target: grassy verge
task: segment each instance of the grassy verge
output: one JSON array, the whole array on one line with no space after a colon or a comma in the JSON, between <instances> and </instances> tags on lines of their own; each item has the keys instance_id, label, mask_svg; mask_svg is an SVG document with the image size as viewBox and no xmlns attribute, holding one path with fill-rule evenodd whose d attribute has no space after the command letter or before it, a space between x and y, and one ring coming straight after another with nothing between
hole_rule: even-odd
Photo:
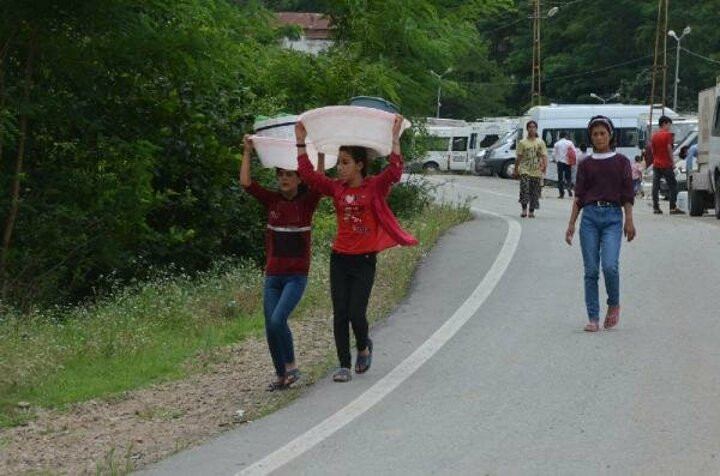
<instances>
[{"instance_id":1,"label":"grassy verge","mask_svg":"<svg viewBox=\"0 0 720 476\"><path fill-rule=\"evenodd\" d=\"M223 358L222 348L263 331L262 306L262 273L249 265L235 264L220 267L200 277L177 276L158 280L120 291L103 302L70 309L57 309L20 316L0 310L0 427L21 424L33 418L32 407L59 408L67 404L110 395L167 380L181 378ZM471 218L466 206L432 206L404 224L420 239L421 246L410 248L395 248L381 254L370 309L371 321L386 315L405 294L418 261L446 229ZM328 263L328 241L334 230L334 217L329 214L318 215L315 224L315 254L308 287L294 318L300 319L309 313L330 314ZM18 402L30 403L29 409L19 408Z\"/></svg>"}]
</instances>

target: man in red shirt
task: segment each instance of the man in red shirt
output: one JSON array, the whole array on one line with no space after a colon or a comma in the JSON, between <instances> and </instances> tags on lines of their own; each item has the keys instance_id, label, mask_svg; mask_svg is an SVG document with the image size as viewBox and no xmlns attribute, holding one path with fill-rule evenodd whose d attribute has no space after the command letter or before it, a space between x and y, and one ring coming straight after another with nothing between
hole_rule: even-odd
<instances>
[{"instance_id":1,"label":"man in red shirt","mask_svg":"<svg viewBox=\"0 0 720 476\"><path fill-rule=\"evenodd\" d=\"M659 192L661 179L664 177L669 189L670 214L683 214L684 212L676 207L677 191L677 184L674 173L673 150L673 134L669 131L673 121L668 117L664 115L659 118L660 130L653 134L651 141L651 149L653 160L653 181L652 194L654 214L662 214L659 204Z\"/></svg>"}]
</instances>

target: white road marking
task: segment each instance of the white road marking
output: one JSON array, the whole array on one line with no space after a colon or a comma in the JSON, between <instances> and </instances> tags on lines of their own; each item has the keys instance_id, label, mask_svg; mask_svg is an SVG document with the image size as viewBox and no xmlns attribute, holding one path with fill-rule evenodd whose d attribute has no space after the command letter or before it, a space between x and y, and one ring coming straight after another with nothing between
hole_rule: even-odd
<instances>
[{"instance_id":1,"label":"white road marking","mask_svg":"<svg viewBox=\"0 0 720 476\"><path fill-rule=\"evenodd\" d=\"M470 319L482 305L498 284L508 267L516 251L521 235L521 226L516 220L488 211L473 208L473 211L503 219L509 226L505 241L493 264L483 279L467 299L444 324L417 349L396 367L358 397L337 412L277 450L239 472L235 476L266 475L278 469L306 452L344 427L367 411L398 387L445 345Z\"/></svg>"}]
</instances>

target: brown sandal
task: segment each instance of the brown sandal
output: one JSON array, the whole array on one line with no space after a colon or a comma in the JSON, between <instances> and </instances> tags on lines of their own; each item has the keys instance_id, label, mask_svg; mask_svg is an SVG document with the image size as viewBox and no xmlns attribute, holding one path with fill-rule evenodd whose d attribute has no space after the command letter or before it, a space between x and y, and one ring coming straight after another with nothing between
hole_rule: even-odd
<instances>
[{"instance_id":1,"label":"brown sandal","mask_svg":"<svg viewBox=\"0 0 720 476\"><path fill-rule=\"evenodd\" d=\"M598 321L591 321L584 327L584 331L589 332L597 332L600 330Z\"/></svg>"}]
</instances>

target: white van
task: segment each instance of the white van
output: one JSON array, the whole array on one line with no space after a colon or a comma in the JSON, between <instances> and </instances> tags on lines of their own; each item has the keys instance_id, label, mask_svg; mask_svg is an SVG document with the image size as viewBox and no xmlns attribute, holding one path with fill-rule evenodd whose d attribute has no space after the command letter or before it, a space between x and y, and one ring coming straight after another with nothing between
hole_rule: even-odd
<instances>
[{"instance_id":1,"label":"white van","mask_svg":"<svg viewBox=\"0 0 720 476\"><path fill-rule=\"evenodd\" d=\"M602 115L611 119L615 128L615 150L632 160L635 156L640 155L638 119L642 114L647 114L649 110L649 105L603 104L591 104L561 105L554 104L547 106L538 106L531 108L527 115L538 123L538 134L547 145L549 164L545 179L552 181L557 181L557 167L553 164L552 149L562 132L567 133L567 138L573 142L577 147L584 142L588 146L588 152L592 152L592 146L588 139L587 132L587 125L591 117L598 115ZM665 114L672 118L678 116L675 112L665 107ZM656 116L654 112L654 117L660 117L659 109Z\"/></svg>"},{"instance_id":2,"label":"white van","mask_svg":"<svg viewBox=\"0 0 720 476\"><path fill-rule=\"evenodd\" d=\"M578 146L584 142L592 152L592 147L588 140L586 129L590 118L596 115L603 115L609 117L615 126L616 142L616 150L631 159L640 154L638 143L639 135L639 116L649 113L649 105L601 104L552 104L547 106L536 106L528 110L525 116L520 120L516 131L508 134L499 142L476 157L475 166L476 173L495 173L506 178L512 177L514 171L515 153L517 141L526 136L526 123L532 119L538 123L538 134L546 143L549 155L548 159L552 161L552 148L562 132L566 132L568 138ZM550 163L546 178L552 181L557 180L557 168ZM678 117L674 111L665 107L665 114L671 117ZM659 110L655 117L659 117Z\"/></svg>"},{"instance_id":3,"label":"white van","mask_svg":"<svg viewBox=\"0 0 720 476\"><path fill-rule=\"evenodd\" d=\"M479 175L498 175L505 178L512 178L514 171L514 166L516 155L517 142L523 137L523 129L518 125L515 129L509 131L494 144L486 149L479 150L475 156L474 167L474 172ZM527 121L520 121L523 125Z\"/></svg>"},{"instance_id":4,"label":"white van","mask_svg":"<svg viewBox=\"0 0 720 476\"><path fill-rule=\"evenodd\" d=\"M464 170L471 150L474 150L476 138L471 137L471 130L467 127L428 126L426 130L428 135L420 139L424 142L424 148L428 151L422 161L422 168L429 171Z\"/></svg>"},{"instance_id":5,"label":"white van","mask_svg":"<svg viewBox=\"0 0 720 476\"><path fill-rule=\"evenodd\" d=\"M470 123L457 120L428 118L427 135L424 139L427 153L422 162L424 170L433 170L472 171L475 156L479 149L490 146L499 140L514 123L510 119L504 118L497 121L482 121Z\"/></svg>"},{"instance_id":6,"label":"white van","mask_svg":"<svg viewBox=\"0 0 720 476\"><path fill-rule=\"evenodd\" d=\"M639 142L638 117L648 113L649 105L599 104L553 105L546 106L537 106L530 109L527 114L538 123L538 133L550 150L559 138L561 132L567 132L568 138L577 146L582 143L587 144L589 151L592 147L588 140L587 131L587 125L591 117L598 115L603 115L611 119L615 127L615 133L616 151L630 158L640 154ZM677 113L665 107L665 114L672 118L677 117ZM659 118L659 112L654 117Z\"/></svg>"}]
</instances>

